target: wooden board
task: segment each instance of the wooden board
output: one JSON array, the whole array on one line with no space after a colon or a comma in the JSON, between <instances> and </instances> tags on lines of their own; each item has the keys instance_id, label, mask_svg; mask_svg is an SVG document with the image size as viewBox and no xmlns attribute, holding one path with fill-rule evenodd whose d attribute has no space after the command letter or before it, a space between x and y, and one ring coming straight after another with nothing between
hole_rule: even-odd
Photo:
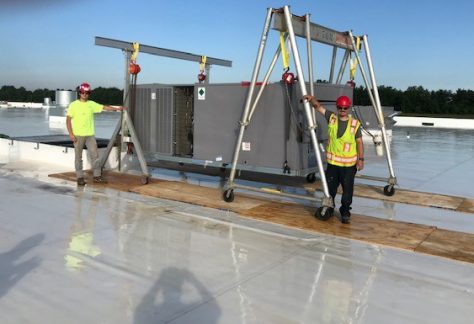
<instances>
[{"instance_id":1,"label":"wooden board","mask_svg":"<svg viewBox=\"0 0 474 324\"><path fill-rule=\"evenodd\" d=\"M461 212L472 213L474 216L474 200L470 199L464 199L462 203L460 205L456 210Z\"/></svg>"},{"instance_id":2,"label":"wooden board","mask_svg":"<svg viewBox=\"0 0 474 324\"><path fill-rule=\"evenodd\" d=\"M315 208L292 203L286 203L242 195L236 191L234 203L227 203L222 200L222 189L204 187L180 182L151 179L150 184L141 186L140 177L131 175L110 172L105 174L108 181L108 184L94 184L91 175L87 174L88 185L105 186L119 190L134 192L149 196L194 204L207 207L233 211L242 216L282 225L303 230L353 239L375 244L379 244L474 263L474 234L443 230L436 227L384 219L353 214L351 224L342 224L335 216L326 222L318 220L313 216ZM74 172L50 175L50 176L72 181L76 181ZM464 201L461 207L472 211L472 206Z\"/></svg>"},{"instance_id":3,"label":"wooden board","mask_svg":"<svg viewBox=\"0 0 474 324\"><path fill-rule=\"evenodd\" d=\"M474 263L474 246L472 236L474 235L441 229L436 229L433 233L416 248L415 251L438 256L444 257L467 262Z\"/></svg>"},{"instance_id":4,"label":"wooden board","mask_svg":"<svg viewBox=\"0 0 474 324\"><path fill-rule=\"evenodd\" d=\"M383 192L383 187L364 185L355 185L354 190L354 196L381 200L408 204L440 208L454 210L464 212L474 213L474 199L445 195L414 191L402 189L396 189L394 196L386 196ZM321 190L321 186L319 182L314 184L309 184L305 185L306 190L312 193L316 190Z\"/></svg>"},{"instance_id":5,"label":"wooden board","mask_svg":"<svg viewBox=\"0 0 474 324\"><path fill-rule=\"evenodd\" d=\"M423 225L392 221L384 219L354 214L351 216L351 225L344 225L335 216L327 221L320 221L313 216L314 212L314 208L293 204L272 202L256 207L244 212L243 215L253 218L305 230L344 237L363 241L406 249L413 250L427 237L428 237L435 228Z\"/></svg>"},{"instance_id":6,"label":"wooden board","mask_svg":"<svg viewBox=\"0 0 474 324\"><path fill-rule=\"evenodd\" d=\"M154 197L189 203L212 208L230 210L238 213L244 210L252 208L264 203L269 202L242 195L240 197L246 197L237 204L230 204L222 200L222 194L221 190L173 181L150 179L150 183L146 185L142 185L140 176L110 172L105 172L103 176L107 179L107 184L97 184L93 182L93 178L91 172L85 172L85 178L87 185L98 186L106 186L117 190L133 192ZM68 173L51 174L48 176L76 182L76 177L74 172L66 172Z\"/></svg>"},{"instance_id":7,"label":"wooden board","mask_svg":"<svg viewBox=\"0 0 474 324\"><path fill-rule=\"evenodd\" d=\"M93 177L91 172L86 171L84 175L85 180L88 186L104 186L123 191L130 191L130 189L137 186L141 186L141 177L133 175L113 172L104 172L104 178L106 178L107 182L106 184L98 184L93 182ZM70 181L76 182L76 176L74 172L65 172L67 173L49 174L50 177L58 178ZM150 184L159 183L164 180L150 179Z\"/></svg>"},{"instance_id":8,"label":"wooden board","mask_svg":"<svg viewBox=\"0 0 474 324\"><path fill-rule=\"evenodd\" d=\"M222 199L222 194L221 190L194 185L175 182L169 182L165 184L161 183L132 188L131 191L137 193L154 197L169 199L217 209L231 210L237 213L256 207L264 203L262 200L246 197L243 199L239 199L239 203L233 204L229 204Z\"/></svg>"}]
</instances>

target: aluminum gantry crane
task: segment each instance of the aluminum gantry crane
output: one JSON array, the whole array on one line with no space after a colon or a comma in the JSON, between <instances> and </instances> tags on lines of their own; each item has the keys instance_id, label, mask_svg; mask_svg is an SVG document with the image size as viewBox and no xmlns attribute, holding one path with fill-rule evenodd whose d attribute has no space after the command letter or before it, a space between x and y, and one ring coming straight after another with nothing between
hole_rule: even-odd
<instances>
[{"instance_id":1,"label":"aluminum gantry crane","mask_svg":"<svg viewBox=\"0 0 474 324\"><path fill-rule=\"evenodd\" d=\"M360 177L370 180L389 182L384 188L385 195L394 195L394 187L397 183L392 164L389 144L385 127L384 120L369 48L367 35L358 38L362 42L371 79L367 76L355 43L356 38L352 35L352 31L340 32L310 22L310 15L298 16L291 14L289 5L278 9L268 8L264 26L248 92L240 122L239 132L235 146L229 179L226 184L223 196L225 201L230 202L234 199L233 190L237 188L254 191L263 191L258 188L236 184L235 179L238 161L245 130L249 124L271 74L282 51L281 44L277 49L262 82L259 92L255 95L255 91L272 21L274 30L284 32L289 42L298 76L298 83L302 96L308 94L306 85L309 80L310 94L314 95L312 63L312 41L333 46L333 51L330 74L329 83L340 84L349 59L353 53L356 58L381 129L389 171L389 178L383 178L367 176ZM334 213L333 202L328 190L318 139L315 132L316 126L314 111L307 102L303 102L306 121L320 176L324 198L318 198L315 192L314 197L310 197L280 192L284 196L302 198L321 201L321 206L316 211L316 217L323 219L329 218ZM308 79L304 77L299 51L296 39L298 37L305 38L307 46L308 68ZM334 76L336 61L336 57L338 49L344 50L344 54L337 78L334 83Z\"/></svg>"}]
</instances>

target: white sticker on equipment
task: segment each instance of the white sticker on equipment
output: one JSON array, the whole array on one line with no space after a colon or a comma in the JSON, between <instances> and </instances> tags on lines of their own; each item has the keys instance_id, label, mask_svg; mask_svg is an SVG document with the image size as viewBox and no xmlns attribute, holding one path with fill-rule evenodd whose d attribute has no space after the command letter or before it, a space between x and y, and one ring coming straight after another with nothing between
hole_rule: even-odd
<instances>
[{"instance_id":1,"label":"white sticker on equipment","mask_svg":"<svg viewBox=\"0 0 474 324\"><path fill-rule=\"evenodd\" d=\"M249 142L242 142L242 151L251 151L251 143Z\"/></svg>"},{"instance_id":2,"label":"white sticker on equipment","mask_svg":"<svg viewBox=\"0 0 474 324\"><path fill-rule=\"evenodd\" d=\"M205 100L205 96L206 92L205 87L198 87L198 91L197 89L198 95L198 100Z\"/></svg>"},{"instance_id":3,"label":"white sticker on equipment","mask_svg":"<svg viewBox=\"0 0 474 324\"><path fill-rule=\"evenodd\" d=\"M218 162L219 162L223 160L222 156L218 156L214 159Z\"/></svg>"},{"instance_id":4,"label":"white sticker on equipment","mask_svg":"<svg viewBox=\"0 0 474 324\"><path fill-rule=\"evenodd\" d=\"M156 100L156 92L151 92L151 100Z\"/></svg>"}]
</instances>

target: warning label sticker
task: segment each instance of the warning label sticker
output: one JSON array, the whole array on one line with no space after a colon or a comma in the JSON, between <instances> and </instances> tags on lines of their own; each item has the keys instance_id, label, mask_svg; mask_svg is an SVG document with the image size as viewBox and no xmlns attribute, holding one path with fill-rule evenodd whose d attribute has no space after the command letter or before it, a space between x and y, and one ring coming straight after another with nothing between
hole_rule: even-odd
<instances>
[{"instance_id":1,"label":"warning label sticker","mask_svg":"<svg viewBox=\"0 0 474 324\"><path fill-rule=\"evenodd\" d=\"M206 92L205 87L198 87L198 91L197 89L198 95L198 100L205 100L205 98Z\"/></svg>"}]
</instances>

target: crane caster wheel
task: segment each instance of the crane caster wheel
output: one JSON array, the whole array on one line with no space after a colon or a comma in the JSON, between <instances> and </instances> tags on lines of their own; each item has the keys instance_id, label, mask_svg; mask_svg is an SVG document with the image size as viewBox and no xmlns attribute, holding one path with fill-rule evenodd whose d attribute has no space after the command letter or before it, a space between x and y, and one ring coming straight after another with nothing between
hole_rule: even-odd
<instances>
[{"instance_id":1,"label":"crane caster wheel","mask_svg":"<svg viewBox=\"0 0 474 324\"><path fill-rule=\"evenodd\" d=\"M315 173L309 173L306 177L306 181L309 183L313 183L317 180L316 179Z\"/></svg>"},{"instance_id":2,"label":"crane caster wheel","mask_svg":"<svg viewBox=\"0 0 474 324\"><path fill-rule=\"evenodd\" d=\"M393 196L395 192L395 189L393 185L388 185L384 187L384 194L387 196Z\"/></svg>"},{"instance_id":3,"label":"crane caster wheel","mask_svg":"<svg viewBox=\"0 0 474 324\"><path fill-rule=\"evenodd\" d=\"M229 203L234 201L234 196L233 189L228 189L224 191L223 196L224 201Z\"/></svg>"},{"instance_id":4,"label":"crane caster wheel","mask_svg":"<svg viewBox=\"0 0 474 324\"><path fill-rule=\"evenodd\" d=\"M325 221L326 221L331 218L334 214L334 208L330 207L324 207L324 206L318 208L315 213L315 217L320 220Z\"/></svg>"},{"instance_id":5,"label":"crane caster wheel","mask_svg":"<svg viewBox=\"0 0 474 324\"><path fill-rule=\"evenodd\" d=\"M141 184L145 185L149 183L149 176L142 176L141 179Z\"/></svg>"}]
</instances>

